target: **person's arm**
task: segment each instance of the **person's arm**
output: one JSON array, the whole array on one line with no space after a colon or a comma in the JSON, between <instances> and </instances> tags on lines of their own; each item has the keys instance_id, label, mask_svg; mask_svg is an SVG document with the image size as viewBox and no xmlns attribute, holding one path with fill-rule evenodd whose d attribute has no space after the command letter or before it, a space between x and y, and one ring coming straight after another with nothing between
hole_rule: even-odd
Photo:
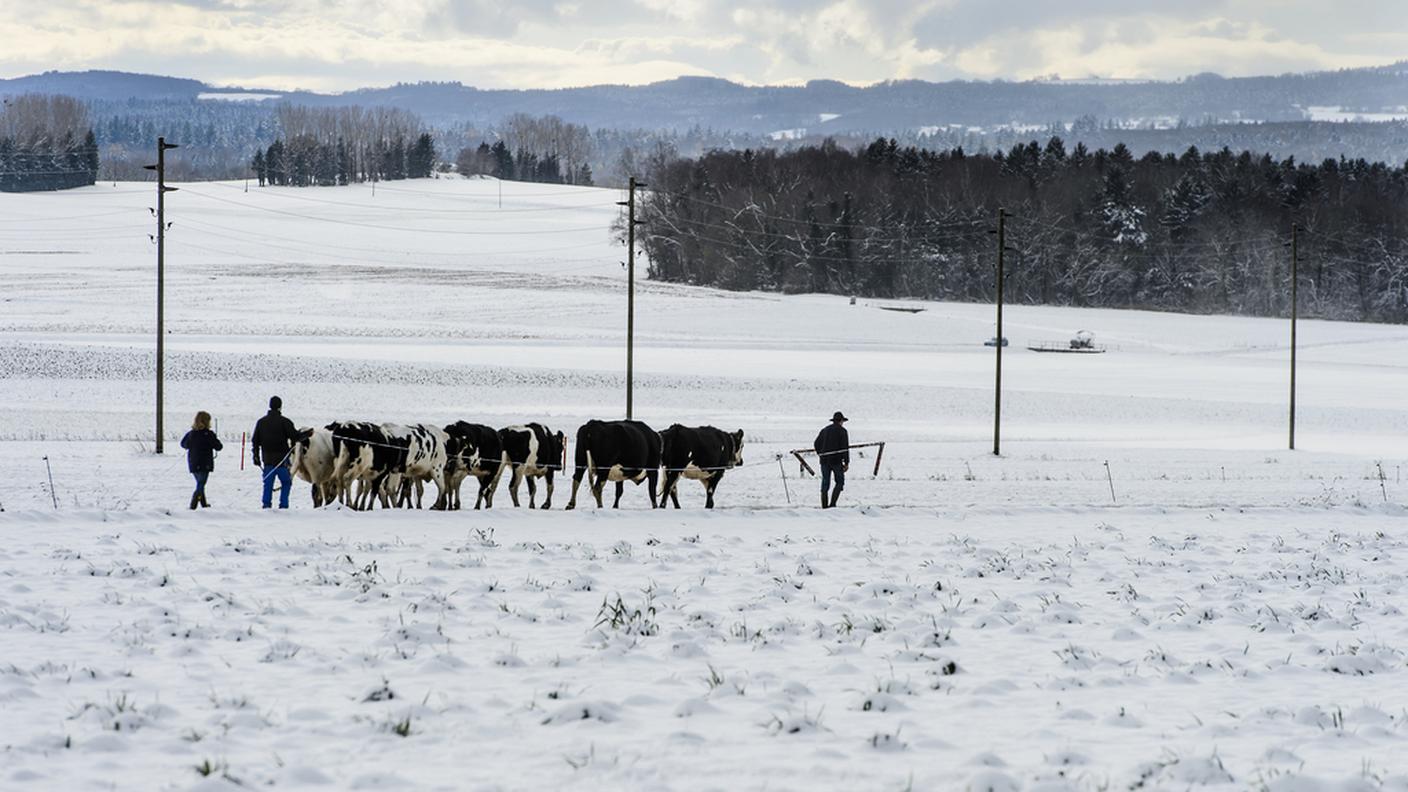
<instances>
[{"instance_id":1,"label":"person's arm","mask_svg":"<svg viewBox=\"0 0 1408 792\"><path fill-rule=\"evenodd\" d=\"M218 436L211 430L211 437L213 448L217 451L223 450L223 445Z\"/></svg>"},{"instance_id":2,"label":"person's arm","mask_svg":"<svg viewBox=\"0 0 1408 792\"><path fill-rule=\"evenodd\" d=\"M250 438L253 463L255 467L262 467L261 461L260 440L260 430L264 419L260 419L256 424Z\"/></svg>"},{"instance_id":3,"label":"person's arm","mask_svg":"<svg viewBox=\"0 0 1408 792\"><path fill-rule=\"evenodd\" d=\"M816 437L813 448L818 454L820 456L824 453L823 444L823 440L827 431L824 428Z\"/></svg>"},{"instance_id":4,"label":"person's arm","mask_svg":"<svg viewBox=\"0 0 1408 792\"><path fill-rule=\"evenodd\" d=\"M843 470L848 470L849 462L849 438L847 430L842 426L839 431L840 439L841 458Z\"/></svg>"},{"instance_id":5,"label":"person's arm","mask_svg":"<svg viewBox=\"0 0 1408 792\"><path fill-rule=\"evenodd\" d=\"M182 438L180 441L180 447L184 449L189 449L189 440L192 433L188 431Z\"/></svg>"}]
</instances>

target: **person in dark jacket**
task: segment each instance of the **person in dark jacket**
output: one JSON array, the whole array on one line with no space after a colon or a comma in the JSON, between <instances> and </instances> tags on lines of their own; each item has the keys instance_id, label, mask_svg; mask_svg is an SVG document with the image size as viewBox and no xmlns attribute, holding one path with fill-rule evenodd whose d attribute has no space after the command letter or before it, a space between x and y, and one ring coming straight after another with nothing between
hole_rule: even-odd
<instances>
[{"instance_id":1,"label":"person in dark jacket","mask_svg":"<svg viewBox=\"0 0 1408 792\"><path fill-rule=\"evenodd\" d=\"M196 488L192 496L189 508L194 511L197 507L210 507L204 492L209 475L213 470L215 452L222 450L223 446L217 435L211 429L211 415L204 411L199 411L193 420L192 429L185 434L179 443L182 448L187 449L188 467L196 482Z\"/></svg>"},{"instance_id":2,"label":"person in dark jacket","mask_svg":"<svg viewBox=\"0 0 1408 792\"><path fill-rule=\"evenodd\" d=\"M835 507L840 494L844 486L844 474L848 471L849 461L849 435L843 425L848 419L838 410L833 416L831 424L822 429L814 443L814 449L819 457L821 476L821 508ZM835 481L834 490L830 487L833 476Z\"/></svg>"},{"instance_id":3,"label":"person in dark jacket","mask_svg":"<svg viewBox=\"0 0 1408 792\"><path fill-rule=\"evenodd\" d=\"M274 480L278 480L281 486L279 508L287 509L292 479L289 467L289 458L293 442L297 439L297 431L292 421L281 414L282 401L277 395L270 398L268 413L256 423L251 439L253 462L263 472L262 508L271 508Z\"/></svg>"}]
</instances>

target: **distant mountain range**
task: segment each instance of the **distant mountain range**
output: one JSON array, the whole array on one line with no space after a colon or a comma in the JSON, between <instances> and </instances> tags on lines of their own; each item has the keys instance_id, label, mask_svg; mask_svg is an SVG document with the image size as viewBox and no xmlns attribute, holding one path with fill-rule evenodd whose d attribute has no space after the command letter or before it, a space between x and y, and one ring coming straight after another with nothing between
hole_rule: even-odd
<instances>
[{"instance_id":1,"label":"distant mountain range","mask_svg":"<svg viewBox=\"0 0 1408 792\"><path fill-rule=\"evenodd\" d=\"M685 77L639 86L606 85L554 90L484 90L452 82L427 82L330 94L212 86L197 80L109 71L52 72L0 81L0 95L36 92L64 94L90 100L287 102L315 106L351 105L396 107L410 110L437 127L462 122L491 124L510 114L553 115L594 128L683 130L700 127L785 139L878 132L1043 127L1084 117L1131 126L1171 127L1181 122L1343 120L1383 121L1408 118L1408 60L1383 67L1230 79L1208 73L1168 82L1071 81L981 82L890 81L861 88L823 79L800 86L746 86L715 78Z\"/></svg>"}]
</instances>

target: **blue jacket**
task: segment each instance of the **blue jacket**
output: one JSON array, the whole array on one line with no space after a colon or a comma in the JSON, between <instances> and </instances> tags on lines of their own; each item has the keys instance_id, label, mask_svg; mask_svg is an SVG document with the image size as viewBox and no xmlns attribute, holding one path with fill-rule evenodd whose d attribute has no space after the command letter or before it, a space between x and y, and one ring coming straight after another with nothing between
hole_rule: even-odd
<instances>
[{"instance_id":1,"label":"blue jacket","mask_svg":"<svg viewBox=\"0 0 1408 792\"><path fill-rule=\"evenodd\" d=\"M181 447L188 450L188 466L191 473L213 471L214 457L214 452L223 449L223 445L216 434L210 429L193 430L187 432L180 442Z\"/></svg>"}]
</instances>

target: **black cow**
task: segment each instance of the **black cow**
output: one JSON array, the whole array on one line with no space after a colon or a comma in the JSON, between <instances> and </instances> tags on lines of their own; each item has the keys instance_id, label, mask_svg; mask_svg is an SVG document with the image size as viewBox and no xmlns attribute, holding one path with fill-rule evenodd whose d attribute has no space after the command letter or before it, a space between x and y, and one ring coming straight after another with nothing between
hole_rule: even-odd
<instances>
[{"instance_id":1,"label":"black cow","mask_svg":"<svg viewBox=\"0 0 1408 792\"><path fill-rule=\"evenodd\" d=\"M498 431L488 426L459 421L443 428L448 437L445 496L437 502L434 508L457 510L461 508L460 487L466 477L473 476L477 479L479 488L474 509L492 508L493 497L505 466L505 460Z\"/></svg>"},{"instance_id":2,"label":"black cow","mask_svg":"<svg viewBox=\"0 0 1408 792\"><path fill-rule=\"evenodd\" d=\"M536 492L535 478L544 477L546 482L546 498L541 508L549 510L554 489L554 472L562 468L565 436L562 432L553 433L546 425L535 423L507 427L499 431L499 438L506 456L508 464L512 466L511 479L509 485L511 498L515 508L520 505L518 490L521 483L526 477L529 495L529 508L535 508Z\"/></svg>"},{"instance_id":3,"label":"black cow","mask_svg":"<svg viewBox=\"0 0 1408 792\"><path fill-rule=\"evenodd\" d=\"M667 495L676 509L680 508L676 489L680 477L701 481L706 490L706 508L714 508L714 492L726 469L742 465L743 430L729 433L710 426L690 427L674 424L661 433L662 447L662 458L665 474L658 507L665 508Z\"/></svg>"},{"instance_id":4,"label":"black cow","mask_svg":"<svg viewBox=\"0 0 1408 792\"><path fill-rule=\"evenodd\" d=\"M648 491L652 509L656 506L656 489L661 458L661 440L659 434L641 421L613 421L607 422L592 420L578 429L572 492L567 509L575 508L577 493L584 474L589 474L589 486L599 508L603 507L602 490L606 481L616 481L616 493L613 508L618 508L626 480L639 484L643 480L648 481Z\"/></svg>"}]
</instances>

